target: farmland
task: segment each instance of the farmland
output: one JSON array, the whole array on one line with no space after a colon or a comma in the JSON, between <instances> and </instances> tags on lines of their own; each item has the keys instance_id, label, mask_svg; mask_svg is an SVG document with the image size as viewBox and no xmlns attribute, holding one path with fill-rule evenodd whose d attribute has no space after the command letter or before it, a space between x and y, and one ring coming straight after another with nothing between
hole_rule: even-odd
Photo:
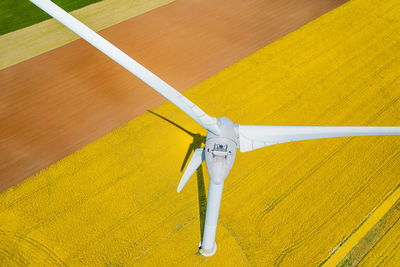
<instances>
[{"instance_id":1,"label":"farmland","mask_svg":"<svg viewBox=\"0 0 400 267\"><path fill-rule=\"evenodd\" d=\"M368 216L400 182L400 138L395 136L343 138L304 141L277 145L247 153L239 153L225 185L216 241L218 245L217 254L209 259L197 255L208 177L204 164L179 195L175 192L181 174L181 165L192 142L197 144L206 131L168 102L151 110L194 133L190 135L151 113L142 115L83 148L0 195L0 263L11 264L106 265L121 265L126 264L151 265L271 265L294 266L300 263L308 266L321 264ZM228 116L234 123L277 125L325 125L400 126L399 106L400 84L398 73L400 66L400 6L397 1L353 0L264 48L189 89L183 94L212 116ZM397 251L399 229L398 222L364 259L365 263L394 262L400 257Z\"/></svg>"},{"instance_id":2,"label":"farmland","mask_svg":"<svg viewBox=\"0 0 400 267\"><path fill-rule=\"evenodd\" d=\"M45 20L50 18L50 16L43 12L33 4L28 1L20 1L16 2L11 0L3 0L0 4L0 35L23 28ZM60 0L55 0L54 2L65 10L70 11L83 7L102 0L86 0L82 1L74 0L70 1Z\"/></svg>"},{"instance_id":3,"label":"farmland","mask_svg":"<svg viewBox=\"0 0 400 267\"><path fill-rule=\"evenodd\" d=\"M0 69L4 68L23 61L69 43L74 40L78 39L78 36L53 19L46 20L32 25L35 22L39 22L35 18L47 19L47 15L28 1L18 1L20 8L15 8L14 1L1 1L0 6L4 5L5 9L0 9L3 13L0 17L8 23L0 23L3 32L8 34L1 35L0 42ZM136 16L158 7L172 2L174 0L155 0L141 1L119 0L104 0L99 2L96 0L88 0L86 1L61 1L62 7L69 6L68 10L76 9L86 3L97 2L88 6L72 11L71 14L94 30L98 31ZM29 11L25 14L25 8ZM22 28L22 27L30 25L32 26ZM37 18L34 14L38 14ZM12 31L20 28L20 30Z\"/></svg>"},{"instance_id":4,"label":"farmland","mask_svg":"<svg viewBox=\"0 0 400 267\"><path fill-rule=\"evenodd\" d=\"M400 259L399 247L400 245L399 241L400 233L400 225L397 221L393 226L382 239L365 258L361 262L360 266L374 266L378 265L389 266L394 266L399 263Z\"/></svg>"},{"instance_id":5,"label":"farmland","mask_svg":"<svg viewBox=\"0 0 400 267\"><path fill-rule=\"evenodd\" d=\"M399 256L397 252L397 249L399 245L398 241L399 231L400 205L400 201L397 201L392 207L381 219L353 248L343 259L338 266L375 266L379 265L392 266L399 261Z\"/></svg>"}]
</instances>

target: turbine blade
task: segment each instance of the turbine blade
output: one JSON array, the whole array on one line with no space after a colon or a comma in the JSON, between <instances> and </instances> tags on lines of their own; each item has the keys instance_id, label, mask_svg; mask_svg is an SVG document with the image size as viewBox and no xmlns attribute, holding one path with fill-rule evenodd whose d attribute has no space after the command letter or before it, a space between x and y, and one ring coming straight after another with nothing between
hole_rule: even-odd
<instances>
[{"instance_id":1,"label":"turbine blade","mask_svg":"<svg viewBox=\"0 0 400 267\"><path fill-rule=\"evenodd\" d=\"M189 179L205 159L204 148L200 148L195 150L191 159L179 183L177 190L177 192L180 192L185 185Z\"/></svg>"},{"instance_id":2,"label":"turbine blade","mask_svg":"<svg viewBox=\"0 0 400 267\"><path fill-rule=\"evenodd\" d=\"M211 117L185 97L169 85L126 54L79 21L65 11L49 0L30 0L30 1L71 30L91 44L140 79L174 104L202 126L217 135L219 135L220 131L215 117Z\"/></svg>"},{"instance_id":3,"label":"turbine blade","mask_svg":"<svg viewBox=\"0 0 400 267\"><path fill-rule=\"evenodd\" d=\"M248 125L239 125L239 132L240 152L246 152L263 147L281 143L304 140L313 139L337 137L356 136L390 135L400 135L400 127L342 127L320 126L270 126Z\"/></svg>"}]
</instances>

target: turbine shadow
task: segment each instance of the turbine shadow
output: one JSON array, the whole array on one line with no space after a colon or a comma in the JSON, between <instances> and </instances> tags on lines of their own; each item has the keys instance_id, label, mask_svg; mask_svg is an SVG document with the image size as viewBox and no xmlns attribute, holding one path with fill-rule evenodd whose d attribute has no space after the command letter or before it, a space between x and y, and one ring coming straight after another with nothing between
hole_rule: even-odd
<instances>
[{"instance_id":1,"label":"turbine shadow","mask_svg":"<svg viewBox=\"0 0 400 267\"><path fill-rule=\"evenodd\" d=\"M207 198L205 189L204 178L202 167L201 164L197 170L196 169L198 192L199 213L200 223L200 239L202 239L204 230L207 202ZM180 169L182 173L189 159L191 154L197 149L202 147L206 140L206 137L201 135L197 133L193 133L187 130L181 126L166 118L148 109L148 112L156 116L173 125L186 133L192 137L193 139L192 143L189 146Z\"/></svg>"}]
</instances>

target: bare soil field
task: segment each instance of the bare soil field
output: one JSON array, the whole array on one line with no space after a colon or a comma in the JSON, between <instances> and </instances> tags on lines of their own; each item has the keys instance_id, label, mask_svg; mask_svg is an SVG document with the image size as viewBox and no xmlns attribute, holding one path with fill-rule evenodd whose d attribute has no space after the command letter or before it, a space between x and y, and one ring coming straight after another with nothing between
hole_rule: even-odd
<instances>
[{"instance_id":1,"label":"bare soil field","mask_svg":"<svg viewBox=\"0 0 400 267\"><path fill-rule=\"evenodd\" d=\"M54 19L47 20L19 30L0 36L0 69L2 69L23 61L79 39L77 35ZM70 12L68 12L96 32L106 28L144 13L173 1L174 0L103 0L94 4ZM42 12L38 7L33 7Z\"/></svg>"},{"instance_id":2,"label":"bare soil field","mask_svg":"<svg viewBox=\"0 0 400 267\"><path fill-rule=\"evenodd\" d=\"M0 191L20 182L24 179L75 151L135 117L162 103L164 99L115 63L82 40L78 40L0 71L0 177ZM103 30L99 33L179 90L185 90L230 65L345 2L344 0L307 0L297 1L291 0L273 1L251 0L247 1L231 0L221 0L210 2L194 0L182 0L166 5ZM42 42L48 42L43 36Z\"/></svg>"}]
</instances>

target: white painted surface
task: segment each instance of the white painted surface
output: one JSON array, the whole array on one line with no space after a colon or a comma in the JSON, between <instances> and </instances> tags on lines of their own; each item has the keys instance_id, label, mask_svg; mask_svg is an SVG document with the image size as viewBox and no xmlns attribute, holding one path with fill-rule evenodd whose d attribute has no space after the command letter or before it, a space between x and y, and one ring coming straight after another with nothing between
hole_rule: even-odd
<instances>
[{"instance_id":1,"label":"white painted surface","mask_svg":"<svg viewBox=\"0 0 400 267\"><path fill-rule=\"evenodd\" d=\"M181 179L177 189L177 192L180 192L185 185L189 179L194 173L204 160L205 158L204 152L204 148L200 148L195 150L191 159Z\"/></svg>"},{"instance_id":2,"label":"white painted surface","mask_svg":"<svg viewBox=\"0 0 400 267\"><path fill-rule=\"evenodd\" d=\"M337 137L356 136L389 135L400 135L400 127L342 127L320 126L273 126L251 125L239 125L239 132L240 152L247 152L259 148L276 144L288 142L313 139Z\"/></svg>"}]
</instances>

